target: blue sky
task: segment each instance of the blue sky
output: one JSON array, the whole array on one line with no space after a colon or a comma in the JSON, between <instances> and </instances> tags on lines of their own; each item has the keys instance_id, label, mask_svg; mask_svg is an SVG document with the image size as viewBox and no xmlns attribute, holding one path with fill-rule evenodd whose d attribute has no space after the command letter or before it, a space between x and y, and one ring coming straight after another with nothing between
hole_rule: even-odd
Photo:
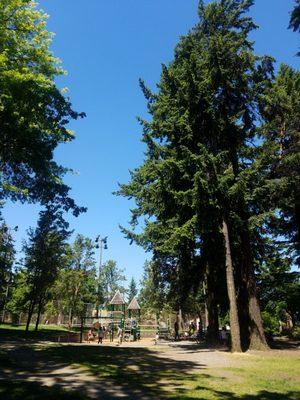
<instances>
[{"instance_id":1,"label":"blue sky","mask_svg":"<svg viewBox=\"0 0 300 400\"><path fill-rule=\"evenodd\" d=\"M117 187L117 182L128 182L129 170L139 165L143 159L143 146L140 141L141 130L136 120L137 115L146 116L145 102L138 85L138 80L141 76L149 86L154 87L159 78L162 63L166 63L171 60L174 48L180 36L186 33L197 21L197 0L40 0L39 4L50 16L47 27L56 34L52 47L56 56L62 59L64 68L68 71L68 76L58 80L60 86L67 86L75 109L86 112L88 118L72 123L71 128L75 130L77 138L73 143L59 147L55 158L64 165L72 168L79 173L65 179L72 188L72 195L79 204L88 207L88 212L78 218L68 217L73 230L93 238L98 234L109 236L108 247L104 254L104 260L115 259L121 267L125 269L129 280L133 275L138 281L141 277L143 264L147 256L142 249L130 244L121 234L118 224L126 225L129 219L131 203L125 199L116 197L111 194ZM300 59L295 56L299 43L299 35L287 29L290 11L294 5L294 0L257 0L250 14L261 28L253 34L258 54L269 54L277 60L298 67ZM7 204L3 214L10 226L19 225L19 230L15 235L16 243L19 248L29 226L35 226L39 207L30 205Z\"/></svg>"}]
</instances>

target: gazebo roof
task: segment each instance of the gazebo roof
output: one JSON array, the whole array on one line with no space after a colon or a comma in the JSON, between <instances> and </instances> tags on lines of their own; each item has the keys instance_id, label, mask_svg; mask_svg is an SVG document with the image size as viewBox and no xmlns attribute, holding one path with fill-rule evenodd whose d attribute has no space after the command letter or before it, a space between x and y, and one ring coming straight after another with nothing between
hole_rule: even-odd
<instances>
[{"instance_id":1,"label":"gazebo roof","mask_svg":"<svg viewBox=\"0 0 300 400\"><path fill-rule=\"evenodd\" d=\"M110 302L111 305L124 305L125 303L124 299L119 290L117 290Z\"/></svg>"},{"instance_id":2,"label":"gazebo roof","mask_svg":"<svg viewBox=\"0 0 300 400\"><path fill-rule=\"evenodd\" d=\"M134 297L131 301L129 305L128 306L128 310L140 310L141 308L136 298Z\"/></svg>"}]
</instances>

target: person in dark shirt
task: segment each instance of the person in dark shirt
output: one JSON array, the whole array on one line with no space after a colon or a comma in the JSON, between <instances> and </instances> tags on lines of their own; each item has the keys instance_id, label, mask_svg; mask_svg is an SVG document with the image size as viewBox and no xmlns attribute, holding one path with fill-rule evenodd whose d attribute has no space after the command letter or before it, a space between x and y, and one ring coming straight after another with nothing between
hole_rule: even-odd
<instances>
[{"instance_id":1,"label":"person in dark shirt","mask_svg":"<svg viewBox=\"0 0 300 400\"><path fill-rule=\"evenodd\" d=\"M175 341L178 340L179 340L179 325L177 319L174 324L174 326L175 338L174 336Z\"/></svg>"}]
</instances>

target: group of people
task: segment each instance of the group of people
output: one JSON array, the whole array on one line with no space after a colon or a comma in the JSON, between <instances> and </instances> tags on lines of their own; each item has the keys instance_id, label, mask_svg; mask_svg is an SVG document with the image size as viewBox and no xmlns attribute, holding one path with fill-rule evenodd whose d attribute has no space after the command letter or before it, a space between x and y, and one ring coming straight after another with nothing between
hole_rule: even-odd
<instances>
[{"instance_id":1,"label":"group of people","mask_svg":"<svg viewBox=\"0 0 300 400\"><path fill-rule=\"evenodd\" d=\"M98 340L98 344L102 344L104 339L107 335L108 334L110 343L111 342L113 342L114 338L114 326L110 324L107 328L105 327L100 324L95 334L94 328L89 329L87 337L89 343L97 336ZM122 328L119 324L117 330L118 343L121 344L123 340L123 330Z\"/></svg>"},{"instance_id":2,"label":"group of people","mask_svg":"<svg viewBox=\"0 0 300 400\"><path fill-rule=\"evenodd\" d=\"M184 338L188 339L196 335L196 339L200 341L205 339L206 333L209 329L209 327L207 327L206 332L203 331L202 326L199 321L198 328L195 321L190 321L188 330L184 332ZM219 333L220 341L223 345L227 345L229 341L230 337L230 327L228 326L223 326ZM176 320L174 324L174 340L176 341L180 340L179 325L178 320Z\"/></svg>"},{"instance_id":3,"label":"group of people","mask_svg":"<svg viewBox=\"0 0 300 400\"><path fill-rule=\"evenodd\" d=\"M193 336L197 331L197 326L195 321L190 321L188 331L184 332L185 339L186 338ZM176 320L174 324L174 337L175 341L180 340L179 327L179 323L177 319ZM201 328L199 323L199 325L198 332Z\"/></svg>"}]
</instances>

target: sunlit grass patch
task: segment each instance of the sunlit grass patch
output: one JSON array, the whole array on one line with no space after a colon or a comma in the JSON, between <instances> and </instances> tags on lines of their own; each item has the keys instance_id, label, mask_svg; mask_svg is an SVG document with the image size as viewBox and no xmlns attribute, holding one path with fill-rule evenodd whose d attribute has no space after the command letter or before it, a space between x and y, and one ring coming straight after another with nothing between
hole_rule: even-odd
<instances>
[{"instance_id":1,"label":"sunlit grass patch","mask_svg":"<svg viewBox=\"0 0 300 400\"><path fill-rule=\"evenodd\" d=\"M274 357L251 355L245 362L245 358L241 355L242 367L234 367L211 369L211 376L200 374L196 374L196 381L192 383L187 380L186 385L187 390L183 393L182 390L178 392L178 399L201 399L205 400L230 399L284 400L298 400L300 397L300 380L299 376L300 366L300 359L295 357L290 357L287 355Z\"/></svg>"}]
</instances>

